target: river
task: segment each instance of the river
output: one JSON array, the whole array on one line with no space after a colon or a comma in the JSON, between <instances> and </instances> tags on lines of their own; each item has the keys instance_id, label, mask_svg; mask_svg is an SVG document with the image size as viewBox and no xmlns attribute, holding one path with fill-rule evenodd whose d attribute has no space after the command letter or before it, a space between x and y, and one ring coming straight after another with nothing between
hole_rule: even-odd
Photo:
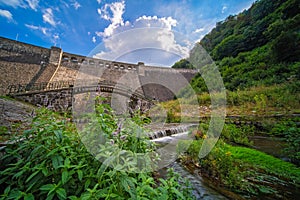
<instances>
[{"instance_id":1,"label":"river","mask_svg":"<svg viewBox=\"0 0 300 200\"><path fill-rule=\"evenodd\" d=\"M227 199L227 198L214 189L208 186L205 182L203 178L197 172L191 173L184 168L181 164L176 161L177 159L176 146L179 140L187 140L191 139L189 136L187 131L181 133L177 133L169 136L165 136L151 140L159 144L160 147L158 151L161 156L161 161L159 165L162 166L160 172L163 176L167 173L167 169L173 168L175 172L179 173L181 177L188 179L191 184L192 188L192 192L196 199L211 200L223 200ZM179 132L185 129L179 128ZM159 135L163 134L160 131Z\"/></svg>"}]
</instances>

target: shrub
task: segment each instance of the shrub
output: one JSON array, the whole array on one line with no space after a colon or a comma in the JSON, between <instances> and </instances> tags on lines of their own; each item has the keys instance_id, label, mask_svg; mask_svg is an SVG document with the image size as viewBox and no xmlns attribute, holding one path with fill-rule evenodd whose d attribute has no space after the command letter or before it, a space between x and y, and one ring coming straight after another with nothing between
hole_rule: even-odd
<instances>
[{"instance_id":1,"label":"shrub","mask_svg":"<svg viewBox=\"0 0 300 200\"><path fill-rule=\"evenodd\" d=\"M118 129L118 126L113 115L111 115L110 110L100 105L97 109L96 117L90 122L85 131L100 127L104 132L108 140L103 145L100 152L105 159L101 164L85 147L76 131L74 125L63 118L45 109L41 109L37 111L37 115L33 120L31 129L25 131L21 142L8 145L5 149L5 154L1 159L0 185L1 199L72 199L153 199L161 199L161 195L166 199L192 199L189 190L178 184L180 178L174 174L170 174L169 178L165 180L159 178L159 182L154 181L151 172L146 173L135 173L131 171L122 170L131 166L130 161L121 163L112 168L108 166L108 162L114 157L108 156L106 157L102 154L109 153L111 154L120 152L111 152L111 140L117 145L121 152L126 149L130 152L135 153L155 150L153 145L146 141L144 137L138 138L134 138L137 134L141 134L142 130L133 127L125 129ZM112 134L119 130L119 135ZM98 126L93 126L97 122ZM88 137L96 136L92 134Z\"/></svg>"}]
</instances>

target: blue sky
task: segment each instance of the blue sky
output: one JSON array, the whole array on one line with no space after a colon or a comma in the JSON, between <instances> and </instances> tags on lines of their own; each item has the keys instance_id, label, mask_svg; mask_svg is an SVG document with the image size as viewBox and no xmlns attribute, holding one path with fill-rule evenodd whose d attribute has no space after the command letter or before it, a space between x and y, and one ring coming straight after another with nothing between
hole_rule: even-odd
<instances>
[{"instance_id":1,"label":"blue sky","mask_svg":"<svg viewBox=\"0 0 300 200\"><path fill-rule=\"evenodd\" d=\"M136 63L139 61L154 65L169 66L177 60L188 56L188 52L193 46L197 42L215 26L216 22L223 20L230 14L236 14L250 7L254 0L171 0L132 0L116 1L94 0L55 0L51 1L29 0L0 0L0 21L1 25L0 36L48 48L52 46L60 47L66 52L112 60Z\"/></svg>"}]
</instances>

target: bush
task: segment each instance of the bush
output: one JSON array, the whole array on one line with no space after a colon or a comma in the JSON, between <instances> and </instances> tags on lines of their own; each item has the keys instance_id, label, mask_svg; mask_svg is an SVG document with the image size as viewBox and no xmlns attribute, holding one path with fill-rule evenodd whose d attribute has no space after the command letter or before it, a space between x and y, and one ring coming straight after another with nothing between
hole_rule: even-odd
<instances>
[{"instance_id":1,"label":"bush","mask_svg":"<svg viewBox=\"0 0 300 200\"><path fill-rule=\"evenodd\" d=\"M87 150L77 133L74 125L63 118L45 109L41 109L37 111L37 115L33 120L31 128L23 133L23 140L9 145L5 148L5 155L1 158L0 187L1 199L69 199L73 200L78 199L159 199L192 199L191 194L188 189L178 184L180 178L174 173L170 173L169 178L165 180L161 179L157 182L153 178L151 172L137 173L130 171L121 170L131 166L130 161L124 162L112 168L107 165L112 156L107 156L105 160L101 163L92 155ZM108 140L104 143L99 154L116 153L119 152L111 152L109 148L115 145L122 151L127 150L133 153L151 151L155 150L153 145L146 141L144 137L138 138L133 138L138 134L142 134L142 129L136 130L133 125L126 129L122 128L118 129L118 125L109 110L101 106L97 108L97 116L84 131L100 127L104 132ZM93 126L96 121L99 126ZM113 134L118 130L118 134ZM89 137L94 137L92 133Z\"/></svg>"},{"instance_id":2,"label":"bush","mask_svg":"<svg viewBox=\"0 0 300 200\"><path fill-rule=\"evenodd\" d=\"M254 127L247 125L239 127L233 124L225 124L221 135L221 138L228 142L233 142L237 144L248 145L246 146L250 146L253 144L248 140L248 136L250 136L254 134Z\"/></svg>"}]
</instances>

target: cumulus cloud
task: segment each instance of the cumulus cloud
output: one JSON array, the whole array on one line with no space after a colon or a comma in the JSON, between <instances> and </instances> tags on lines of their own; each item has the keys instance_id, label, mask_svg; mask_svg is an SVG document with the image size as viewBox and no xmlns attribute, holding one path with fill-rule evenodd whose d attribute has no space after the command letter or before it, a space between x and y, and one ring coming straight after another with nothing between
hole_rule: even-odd
<instances>
[{"instance_id":1,"label":"cumulus cloud","mask_svg":"<svg viewBox=\"0 0 300 200\"><path fill-rule=\"evenodd\" d=\"M145 16L140 17L137 19L136 20L137 23L147 23L145 24L149 27L158 27L165 28L169 30L170 30L177 25L177 20L176 20L171 17L165 17L159 18L156 16L147 16L143 15Z\"/></svg>"},{"instance_id":2,"label":"cumulus cloud","mask_svg":"<svg viewBox=\"0 0 300 200\"><path fill-rule=\"evenodd\" d=\"M8 19L8 21L13 21L13 16L11 12L7 10L4 10L0 9L0 16L1 16Z\"/></svg>"},{"instance_id":3,"label":"cumulus cloud","mask_svg":"<svg viewBox=\"0 0 300 200\"><path fill-rule=\"evenodd\" d=\"M48 9L43 10L43 21L46 23L48 23L53 26L56 26L56 21L55 23L53 12L51 8L46 8Z\"/></svg>"},{"instance_id":4,"label":"cumulus cloud","mask_svg":"<svg viewBox=\"0 0 300 200\"><path fill-rule=\"evenodd\" d=\"M123 2L115 2L110 4L106 4L101 8L100 8L97 10L100 17L111 22L111 23L106 29L105 27L103 34L102 32L102 36L107 37L111 36L114 32L114 30L121 26L124 26L124 22L122 16L125 10L125 1L121 1Z\"/></svg>"},{"instance_id":5,"label":"cumulus cloud","mask_svg":"<svg viewBox=\"0 0 300 200\"><path fill-rule=\"evenodd\" d=\"M99 49L98 53L93 56L97 58L116 60L127 62L132 62L141 61L147 64L151 64L155 63L164 66L170 66L177 60L183 57L187 57L189 52L189 46L179 44L176 39L176 35L171 29L176 26L177 22L176 20L170 17L166 17L160 18L156 16L142 16L135 20L132 24L128 25L125 24L114 29L114 35L107 37L103 37L103 32L96 32L97 36L102 37L105 50ZM186 41L183 42L187 44Z\"/></svg>"},{"instance_id":6,"label":"cumulus cloud","mask_svg":"<svg viewBox=\"0 0 300 200\"><path fill-rule=\"evenodd\" d=\"M123 15L125 11L125 1L106 4L97 10L101 18L109 21L111 23L102 31L95 31L96 36L101 38L102 42L93 52L91 56L98 58L128 62L134 62L141 61L150 64L156 63L162 66L169 66L179 59L188 56L192 43L186 38L173 30L178 25L178 21L174 18L170 17L146 16L147 15L141 16L131 22L123 20Z\"/></svg>"}]
</instances>

